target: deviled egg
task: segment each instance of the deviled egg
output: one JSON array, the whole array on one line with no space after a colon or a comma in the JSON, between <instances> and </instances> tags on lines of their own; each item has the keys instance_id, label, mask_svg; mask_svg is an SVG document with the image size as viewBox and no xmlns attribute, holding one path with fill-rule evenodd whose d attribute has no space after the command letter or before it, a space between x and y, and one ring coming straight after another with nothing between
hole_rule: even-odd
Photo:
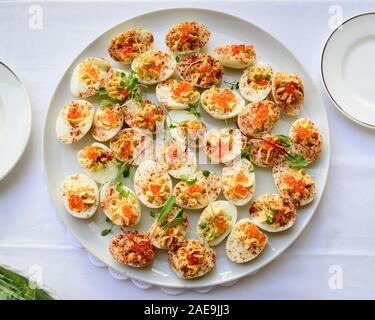
<instances>
[{"instance_id":1,"label":"deviled egg","mask_svg":"<svg viewBox=\"0 0 375 320\"><path fill-rule=\"evenodd\" d=\"M96 57L89 57L84 60L77 65L74 69L72 75L70 84L71 92L75 97L79 98L83 98L91 96L96 94L103 85L107 72L110 68L110 63L106 60L102 58Z\"/></svg>"},{"instance_id":2,"label":"deviled egg","mask_svg":"<svg viewBox=\"0 0 375 320\"><path fill-rule=\"evenodd\" d=\"M126 163L130 163L134 165L138 165L144 161L150 159L152 159L153 155L152 149L153 143L152 136L150 132L146 130L137 128L127 128L121 130L115 137L110 140L110 147L114 152L117 159L122 162Z\"/></svg>"},{"instance_id":3,"label":"deviled egg","mask_svg":"<svg viewBox=\"0 0 375 320\"><path fill-rule=\"evenodd\" d=\"M234 262L239 263L245 263L250 261L254 259L262 252L266 245L268 241L268 236L264 233L248 218L245 218L238 221L234 227L227 240L226 245L226 252L229 259Z\"/></svg>"},{"instance_id":4,"label":"deviled egg","mask_svg":"<svg viewBox=\"0 0 375 320\"><path fill-rule=\"evenodd\" d=\"M203 53L197 54L190 54L183 57L180 60L177 64L177 72L180 77L184 80L191 82L195 86L201 88L208 88L214 85L219 85L222 80L224 72L221 63L210 55Z\"/></svg>"},{"instance_id":5,"label":"deviled egg","mask_svg":"<svg viewBox=\"0 0 375 320\"><path fill-rule=\"evenodd\" d=\"M94 139L101 142L109 141L111 139L120 131L123 125L124 121L124 116L122 107L118 105L109 104L104 106L100 106L95 113L91 130L91 133Z\"/></svg>"},{"instance_id":6,"label":"deviled egg","mask_svg":"<svg viewBox=\"0 0 375 320\"><path fill-rule=\"evenodd\" d=\"M133 60L131 67L134 72L135 72L139 82L142 84L149 85L155 84L166 80L172 76L176 67L176 62L174 58L169 53L158 50L151 50L141 54L139 57L138 57Z\"/></svg>"},{"instance_id":7,"label":"deviled egg","mask_svg":"<svg viewBox=\"0 0 375 320\"><path fill-rule=\"evenodd\" d=\"M153 44L154 40L152 33L144 29L140 28L134 28L127 31L117 35L113 37L109 45L108 50L110 56L114 60L122 64L129 64L136 58L141 54L145 52L150 50Z\"/></svg>"},{"instance_id":8,"label":"deviled egg","mask_svg":"<svg viewBox=\"0 0 375 320\"><path fill-rule=\"evenodd\" d=\"M192 113L185 110L173 110L168 113L167 118L167 125L170 135L176 140L188 146L193 149L197 147L199 148L203 145L205 133L206 133L207 127L201 118Z\"/></svg>"},{"instance_id":9,"label":"deviled egg","mask_svg":"<svg viewBox=\"0 0 375 320\"><path fill-rule=\"evenodd\" d=\"M317 159L321 153L323 146L323 138L321 134L310 119L302 118L295 121L290 128L289 137L291 145L291 151L300 155L306 159L308 163L311 163Z\"/></svg>"},{"instance_id":10,"label":"deviled egg","mask_svg":"<svg viewBox=\"0 0 375 320\"><path fill-rule=\"evenodd\" d=\"M118 171L118 166L117 168L114 152L106 146L102 144L97 143L93 143L93 144L85 147L78 152L78 160L80 165L85 171L88 176L92 179L101 184L115 179L117 175Z\"/></svg>"},{"instance_id":11,"label":"deviled egg","mask_svg":"<svg viewBox=\"0 0 375 320\"><path fill-rule=\"evenodd\" d=\"M156 133L160 129L162 129L164 122L165 116L162 108L158 106L149 100L144 100L140 101L133 99L126 101L124 107L125 121L128 126L132 128L136 128L148 130L152 133Z\"/></svg>"},{"instance_id":12,"label":"deviled egg","mask_svg":"<svg viewBox=\"0 0 375 320\"><path fill-rule=\"evenodd\" d=\"M201 241L197 240L184 240L172 246L172 247L168 252L168 260L170 265L177 276L183 279L191 279L203 276L214 268L216 260L216 256L215 251L211 248L205 243Z\"/></svg>"},{"instance_id":13,"label":"deviled egg","mask_svg":"<svg viewBox=\"0 0 375 320\"><path fill-rule=\"evenodd\" d=\"M76 100L70 102L62 107L58 115L56 122L56 131L57 137L59 141L65 144L69 144L78 142L90 129L92 125L94 116L94 109L91 103L84 100Z\"/></svg>"},{"instance_id":14,"label":"deviled egg","mask_svg":"<svg viewBox=\"0 0 375 320\"><path fill-rule=\"evenodd\" d=\"M278 121L280 117L280 112L279 108L275 104L275 103L269 100L264 100L251 103L245 106L241 113L238 115L237 124L242 133L249 137L257 135L271 132L271 131Z\"/></svg>"},{"instance_id":15,"label":"deviled egg","mask_svg":"<svg viewBox=\"0 0 375 320\"><path fill-rule=\"evenodd\" d=\"M136 231L128 231L118 234L114 237L110 243L109 247L109 251L113 259L119 263L122 264L137 268L142 268L147 266L151 264L154 258L155 254L155 247L152 245L149 234L144 232L135 230Z\"/></svg>"},{"instance_id":16,"label":"deviled egg","mask_svg":"<svg viewBox=\"0 0 375 320\"><path fill-rule=\"evenodd\" d=\"M211 246L215 246L225 239L225 238L231 231L237 219L237 208L232 204L227 201L217 201L210 203L210 205L204 209L198 221L197 226L197 233L201 240L207 242Z\"/></svg>"},{"instance_id":17,"label":"deviled egg","mask_svg":"<svg viewBox=\"0 0 375 320\"><path fill-rule=\"evenodd\" d=\"M235 69L243 69L248 67L253 64L256 58L255 47L252 45L239 44L241 45L229 45L219 46L214 49L215 57L221 62L223 66Z\"/></svg>"},{"instance_id":18,"label":"deviled egg","mask_svg":"<svg viewBox=\"0 0 375 320\"><path fill-rule=\"evenodd\" d=\"M212 202L216 200L220 193L222 188L222 184L221 179L216 173L205 170L203 171L199 171L190 175L186 177L181 181L176 184L174 188L174 194L176 197L176 204L180 207L188 209L201 209L207 206Z\"/></svg>"},{"instance_id":19,"label":"deviled egg","mask_svg":"<svg viewBox=\"0 0 375 320\"><path fill-rule=\"evenodd\" d=\"M255 224L262 229L269 232L278 232L283 231L291 227L295 223L296 219L296 210L292 202L286 197L281 195L275 194L264 194L255 199L252 203L249 210L251 220Z\"/></svg>"},{"instance_id":20,"label":"deviled egg","mask_svg":"<svg viewBox=\"0 0 375 320\"><path fill-rule=\"evenodd\" d=\"M299 114L303 104L304 100L304 89L302 81L299 76L293 73L278 72L273 76L272 91L273 97L276 104L281 110L285 114L289 116L295 116Z\"/></svg>"},{"instance_id":21,"label":"deviled egg","mask_svg":"<svg viewBox=\"0 0 375 320\"><path fill-rule=\"evenodd\" d=\"M250 158L251 162L260 167L272 167L285 159L285 148L282 144L277 136L269 134L265 134L260 137L255 137L250 140Z\"/></svg>"},{"instance_id":22,"label":"deviled egg","mask_svg":"<svg viewBox=\"0 0 375 320\"><path fill-rule=\"evenodd\" d=\"M208 42L210 38L210 32L206 26L200 23L193 21L186 21L175 25L170 28L165 38L165 43L173 53L178 54L186 54L200 51Z\"/></svg>"},{"instance_id":23,"label":"deviled egg","mask_svg":"<svg viewBox=\"0 0 375 320\"><path fill-rule=\"evenodd\" d=\"M303 206L311 202L314 198L316 194L316 188L315 183L311 176L302 168L296 168L291 166L286 162L282 162L273 167L272 173L275 183L277 190L284 196L288 197L292 202L296 206Z\"/></svg>"},{"instance_id":24,"label":"deviled egg","mask_svg":"<svg viewBox=\"0 0 375 320\"><path fill-rule=\"evenodd\" d=\"M108 72L105 78L104 85L105 90L106 88L106 94L110 97L117 100L120 103L124 102L130 95L131 97L131 92L127 92L126 83L126 79L129 75L124 71L120 69L115 68L111 68Z\"/></svg>"},{"instance_id":25,"label":"deviled egg","mask_svg":"<svg viewBox=\"0 0 375 320\"><path fill-rule=\"evenodd\" d=\"M108 218L116 225L126 227L132 226L136 225L139 221L141 217L141 212L139 203L138 199L133 191L131 190L121 182L108 182L102 186L100 190L100 204L103 211Z\"/></svg>"},{"instance_id":26,"label":"deviled egg","mask_svg":"<svg viewBox=\"0 0 375 320\"><path fill-rule=\"evenodd\" d=\"M205 136L204 143L204 149L209 159L214 162L219 163L226 163L231 161L237 158L241 155L241 151L246 147L247 138L238 129L232 128L225 128L221 129L213 129L208 132Z\"/></svg>"},{"instance_id":27,"label":"deviled egg","mask_svg":"<svg viewBox=\"0 0 375 320\"><path fill-rule=\"evenodd\" d=\"M162 165L167 172L173 177L179 179L184 176L188 176L196 171L197 167L197 161L195 153L184 144L180 143L173 139L169 139L164 141L157 149L156 154L156 159L158 163Z\"/></svg>"},{"instance_id":28,"label":"deviled egg","mask_svg":"<svg viewBox=\"0 0 375 320\"><path fill-rule=\"evenodd\" d=\"M77 218L86 219L92 217L95 213L97 209L99 201L99 193L97 185L92 179L85 175L81 174L76 174L67 177L63 182L60 190L63 202L66 209L71 215Z\"/></svg>"},{"instance_id":29,"label":"deviled egg","mask_svg":"<svg viewBox=\"0 0 375 320\"><path fill-rule=\"evenodd\" d=\"M216 86L212 86L211 88L203 92L201 98L201 104L203 108L208 114L214 118L219 119L227 119L232 118L238 115L243 109L245 105L245 101L243 99L240 94L235 91L228 88L217 88Z\"/></svg>"},{"instance_id":30,"label":"deviled egg","mask_svg":"<svg viewBox=\"0 0 375 320\"><path fill-rule=\"evenodd\" d=\"M165 205L172 192L172 182L170 177L166 171L164 170L163 166L157 163L152 160L146 160L140 164L135 173L134 180L134 189L136 194L142 203L146 206L150 208L159 208Z\"/></svg>"},{"instance_id":31,"label":"deviled egg","mask_svg":"<svg viewBox=\"0 0 375 320\"><path fill-rule=\"evenodd\" d=\"M264 100L268 95L271 90L272 84L272 80L273 72L271 66L264 62L260 61L256 61L255 63L245 70L239 81L239 89L241 94L244 98L250 102Z\"/></svg>"},{"instance_id":32,"label":"deviled egg","mask_svg":"<svg viewBox=\"0 0 375 320\"><path fill-rule=\"evenodd\" d=\"M149 232L151 239L152 244L157 248L162 249L168 249L175 244L183 241L186 235L188 227L188 220L186 212L181 208L174 206L170 211L165 214L163 213L163 209L155 219L154 223L150 226Z\"/></svg>"},{"instance_id":33,"label":"deviled egg","mask_svg":"<svg viewBox=\"0 0 375 320\"><path fill-rule=\"evenodd\" d=\"M200 95L199 91L189 81L172 79L168 79L167 81L159 83L156 87L156 96L160 103L164 106L170 109L188 109L191 105L195 105L199 102Z\"/></svg>"},{"instance_id":34,"label":"deviled egg","mask_svg":"<svg viewBox=\"0 0 375 320\"><path fill-rule=\"evenodd\" d=\"M223 167L222 173L223 193L226 199L233 204L237 206L241 206L247 204L251 199L255 191L255 178L254 167L251 162L246 159L238 159L227 165Z\"/></svg>"}]
</instances>

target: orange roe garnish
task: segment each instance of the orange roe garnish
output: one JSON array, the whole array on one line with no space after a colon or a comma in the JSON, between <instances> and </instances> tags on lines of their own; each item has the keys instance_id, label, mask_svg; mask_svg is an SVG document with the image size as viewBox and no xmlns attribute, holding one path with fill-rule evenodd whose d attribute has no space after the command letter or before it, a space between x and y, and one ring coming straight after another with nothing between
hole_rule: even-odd
<instances>
[{"instance_id":1,"label":"orange roe garnish","mask_svg":"<svg viewBox=\"0 0 375 320\"><path fill-rule=\"evenodd\" d=\"M301 180L296 179L293 175L288 174L283 177L284 182L288 185L292 187L293 187L294 190L302 194L304 191L306 186L304 182Z\"/></svg>"},{"instance_id":2,"label":"orange roe garnish","mask_svg":"<svg viewBox=\"0 0 375 320\"><path fill-rule=\"evenodd\" d=\"M82 210L84 205L83 202L82 198L78 195L71 195L68 200L69 207L72 209L78 210Z\"/></svg>"}]
</instances>

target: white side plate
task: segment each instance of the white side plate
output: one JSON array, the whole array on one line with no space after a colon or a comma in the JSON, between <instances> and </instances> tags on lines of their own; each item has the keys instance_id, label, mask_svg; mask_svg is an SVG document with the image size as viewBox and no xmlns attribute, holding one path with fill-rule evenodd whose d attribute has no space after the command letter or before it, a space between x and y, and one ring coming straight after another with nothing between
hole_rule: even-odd
<instances>
[{"instance_id":1,"label":"white side plate","mask_svg":"<svg viewBox=\"0 0 375 320\"><path fill-rule=\"evenodd\" d=\"M4 178L15 165L21 156L25 149L31 132L31 109L29 99L25 89L15 74L4 64L0 62L0 149L4 151L1 152L0 165L0 180Z\"/></svg>"},{"instance_id":2,"label":"white side plate","mask_svg":"<svg viewBox=\"0 0 375 320\"><path fill-rule=\"evenodd\" d=\"M72 233L87 250L110 267L123 273L134 279L163 287L186 288L204 288L230 282L255 272L276 258L297 238L314 214L324 189L329 167L329 132L325 111L317 90L303 67L283 45L263 30L248 22L227 14L203 9L172 9L148 13L126 21L105 32L85 48L69 67L58 85L52 99L46 119L43 144L45 172L49 189L63 220ZM270 242L260 257L250 263L241 265L233 263L225 256L225 241L216 247L217 259L216 268L203 277L190 281L178 279L167 263L166 252L158 251L152 266L142 270L132 268L116 263L111 257L108 251L108 244L113 235L104 237L100 235L101 230L108 227L103 213L99 210L95 216L88 221L77 220L65 211L59 193L60 184L67 175L82 171L75 157L79 149L93 142L89 135L75 145L62 145L57 141L55 131L55 121L61 107L72 99L69 86L71 74L74 67L83 58L91 56L100 56L110 59L107 52L107 45L113 36L135 26L150 30L155 35L155 47L166 51L164 39L166 33L171 25L193 19L207 25L213 35L206 50L211 53L214 47L224 44L253 43L257 49L258 58L271 64L275 71L280 70L294 72L300 75L305 85L305 104L299 117L307 117L313 120L324 137L325 145L321 156L308 170L316 182L318 193L316 199L309 205L298 210L298 219L293 228L281 234L270 235ZM277 192L269 170L256 168L257 187L255 197L264 193ZM272 132L287 134L296 117L283 117ZM147 230L153 220L149 214L150 210L142 206L142 218L136 229ZM188 238L194 238L199 212L189 212L189 228L192 232L188 234ZM226 126L223 121L213 119L202 111L202 116L210 128ZM224 81L238 81L242 72L225 69ZM248 206L238 207L238 219L249 217ZM222 165L200 165L200 169L209 169L221 174ZM149 90L149 98L156 101L153 91ZM130 179L126 179L126 184L132 187ZM116 67L122 67L110 60ZM230 126L234 125L234 121L230 122ZM219 199L224 199L222 194Z\"/></svg>"},{"instance_id":3,"label":"white side plate","mask_svg":"<svg viewBox=\"0 0 375 320\"><path fill-rule=\"evenodd\" d=\"M375 128L375 88L374 84L375 64L374 60L375 54L375 13L365 13L360 15L352 17L344 22L331 33L323 49L321 59L321 73L323 82L327 92L330 97L339 110L350 119L360 124L368 127Z\"/></svg>"}]
</instances>

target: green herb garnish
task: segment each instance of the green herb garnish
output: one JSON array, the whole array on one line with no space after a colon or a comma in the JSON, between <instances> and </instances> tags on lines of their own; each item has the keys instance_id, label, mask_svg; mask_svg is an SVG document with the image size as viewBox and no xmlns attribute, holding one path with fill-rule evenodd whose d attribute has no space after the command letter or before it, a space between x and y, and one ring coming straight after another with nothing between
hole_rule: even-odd
<instances>
[{"instance_id":1,"label":"green herb garnish","mask_svg":"<svg viewBox=\"0 0 375 320\"><path fill-rule=\"evenodd\" d=\"M162 224L164 221L166 217L172 209L174 205L176 200L176 196L172 195L173 196L170 196L166 203L163 207L157 219L158 219L159 224Z\"/></svg>"},{"instance_id":2,"label":"green herb garnish","mask_svg":"<svg viewBox=\"0 0 375 320\"><path fill-rule=\"evenodd\" d=\"M120 102L116 99L112 98L109 98L105 99L100 102L100 106L103 107L107 106L108 105L114 105L119 103Z\"/></svg>"},{"instance_id":3,"label":"green herb garnish","mask_svg":"<svg viewBox=\"0 0 375 320\"><path fill-rule=\"evenodd\" d=\"M260 75L259 74L255 74L254 76L254 80L258 81L260 79Z\"/></svg>"},{"instance_id":4,"label":"green herb garnish","mask_svg":"<svg viewBox=\"0 0 375 320\"><path fill-rule=\"evenodd\" d=\"M307 160L303 157L295 153L287 153L286 155L285 153L285 158L290 165L296 168L303 168L308 166L308 164Z\"/></svg>"},{"instance_id":5,"label":"green herb garnish","mask_svg":"<svg viewBox=\"0 0 375 320\"><path fill-rule=\"evenodd\" d=\"M231 90L238 90L239 88L239 82L237 81L229 82L231 81L224 81L225 84L230 87Z\"/></svg>"},{"instance_id":6,"label":"green herb garnish","mask_svg":"<svg viewBox=\"0 0 375 320\"><path fill-rule=\"evenodd\" d=\"M181 59L180 56L177 55L175 58L175 59L177 63L180 62Z\"/></svg>"},{"instance_id":7,"label":"green herb garnish","mask_svg":"<svg viewBox=\"0 0 375 320\"><path fill-rule=\"evenodd\" d=\"M111 233L114 226L114 224L110 218L106 217L105 221L109 224L111 225L111 227L103 230L102 229L101 236L106 236L110 233Z\"/></svg>"},{"instance_id":8,"label":"green herb garnish","mask_svg":"<svg viewBox=\"0 0 375 320\"><path fill-rule=\"evenodd\" d=\"M286 147L290 147L291 143L290 145L289 137L285 135L281 134L277 135L276 136L282 144L282 145Z\"/></svg>"},{"instance_id":9,"label":"green herb garnish","mask_svg":"<svg viewBox=\"0 0 375 320\"><path fill-rule=\"evenodd\" d=\"M189 110L188 108L188 112L198 117L200 117L200 113L197 110L197 105L192 104L188 104Z\"/></svg>"},{"instance_id":10,"label":"green herb garnish","mask_svg":"<svg viewBox=\"0 0 375 320\"><path fill-rule=\"evenodd\" d=\"M159 214L153 211L150 211L150 216L154 218Z\"/></svg>"},{"instance_id":11,"label":"green herb garnish","mask_svg":"<svg viewBox=\"0 0 375 320\"><path fill-rule=\"evenodd\" d=\"M123 197L127 197L129 194L130 193L126 186L121 182L118 182L117 187L116 185L116 190L122 198Z\"/></svg>"},{"instance_id":12,"label":"green herb garnish","mask_svg":"<svg viewBox=\"0 0 375 320\"><path fill-rule=\"evenodd\" d=\"M105 87L100 87L98 92L99 96L102 96L107 94L107 91Z\"/></svg>"},{"instance_id":13,"label":"green herb garnish","mask_svg":"<svg viewBox=\"0 0 375 320\"><path fill-rule=\"evenodd\" d=\"M207 170L203 170L202 172L203 176L208 177L210 174L211 173Z\"/></svg>"},{"instance_id":14,"label":"green herb garnish","mask_svg":"<svg viewBox=\"0 0 375 320\"><path fill-rule=\"evenodd\" d=\"M267 73L265 76L265 79L269 81L271 79L271 75Z\"/></svg>"},{"instance_id":15,"label":"green herb garnish","mask_svg":"<svg viewBox=\"0 0 375 320\"><path fill-rule=\"evenodd\" d=\"M207 227L207 223L200 223L199 226L201 229L205 229Z\"/></svg>"},{"instance_id":16,"label":"green herb garnish","mask_svg":"<svg viewBox=\"0 0 375 320\"><path fill-rule=\"evenodd\" d=\"M189 181L189 177L185 175L181 175L180 178L180 180L184 181L188 186L190 186L196 183L197 182L197 178L191 179Z\"/></svg>"}]
</instances>

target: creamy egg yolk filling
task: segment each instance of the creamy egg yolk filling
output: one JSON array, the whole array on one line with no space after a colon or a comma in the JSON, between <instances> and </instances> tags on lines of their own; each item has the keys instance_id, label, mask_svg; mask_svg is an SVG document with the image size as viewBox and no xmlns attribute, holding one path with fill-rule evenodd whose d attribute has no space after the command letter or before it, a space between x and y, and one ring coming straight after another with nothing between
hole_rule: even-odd
<instances>
[{"instance_id":1,"label":"creamy egg yolk filling","mask_svg":"<svg viewBox=\"0 0 375 320\"><path fill-rule=\"evenodd\" d=\"M311 121L305 120L307 121L300 121L296 127L295 125L295 127L292 134L293 136L293 140L297 141L300 144L307 147L310 146L314 146L319 138L318 132L317 131L314 127Z\"/></svg>"},{"instance_id":2,"label":"creamy egg yolk filling","mask_svg":"<svg viewBox=\"0 0 375 320\"><path fill-rule=\"evenodd\" d=\"M261 103L258 108L254 110L254 111L251 115L251 123L253 127L253 128L261 130L265 127L264 126L268 119L275 115L271 108L269 108L267 104Z\"/></svg>"},{"instance_id":3,"label":"creamy egg yolk filling","mask_svg":"<svg viewBox=\"0 0 375 320\"><path fill-rule=\"evenodd\" d=\"M105 130L110 130L119 127L121 124L121 109L116 106L112 105L108 105L108 106L103 107L97 111L97 113L95 117L95 126Z\"/></svg>"},{"instance_id":4,"label":"creamy egg yolk filling","mask_svg":"<svg viewBox=\"0 0 375 320\"><path fill-rule=\"evenodd\" d=\"M189 121L185 121L178 126L178 135L187 142L188 137L189 138L198 143L200 139L202 139L206 131L206 126L202 121L198 120L187 120Z\"/></svg>"},{"instance_id":5,"label":"creamy egg yolk filling","mask_svg":"<svg viewBox=\"0 0 375 320\"><path fill-rule=\"evenodd\" d=\"M276 80L276 98L280 101L282 101L288 104L292 104L298 102L302 99L303 95L302 82L301 82L296 79L292 80L286 78L285 80L284 77L281 79Z\"/></svg>"},{"instance_id":6,"label":"creamy egg yolk filling","mask_svg":"<svg viewBox=\"0 0 375 320\"><path fill-rule=\"evenodd\" d=\"M168 248L174 243L177 241L183 240L184 236L183 231L184 226L181 224L174 227L171 227L166 230L165 231L165 226L163 226L157 223L155 223L153 228L150 232L154 237L156 241L160 244L161 248Z\"/></svg>"},{"instance_id":7,"label":"creamy egg yolk filling","mask_svg":"<svg viewBox=\"0 0 375 320\"><path fill-rule=\"evenodd\" d=\"M309 189L314 183L311 177L302 169L298 170L288 171L282 173L280 180L279 189L288 194L298 193L298 194L302 195L309 192Z\"/></svg>"},{"instance_id":8,"label":"creamy egg yolk filling","mask_svg":"<svg viewBox=\"0 0 375 320\"><path fill-rule=\"evenodd\" d=\"M163 145L161 152L162 158L162 162L164 166L165 170L176 170L182 167L187 162L188 158L187 149L185 151L179 144L171 142L167 144Z\"/></svg>"},{"instance_id":9,"label":"creamy egg yolk filling","mask_svg":"<svg viewBox=\"0 0 375 320\"><path fill-rule=\"evenodd\" d=\"M166 179L163 177L154 176L151 181L145 181L143 188L143 191L148 202L149 202L155 205L161 205L165 203L169 197L171 191Z\"/></svg>"},{"instance_id":10,"label":"creamy egg yolk filling","mask_svg":"<svg viewBox=\"0 0 375 320\"><path fill-rule=\"evenodd\" d=\"M104 72L103 73L99 66L91 62L87 61L83 62L81 62L79 66L79 77L80 81L87 85L93 85L102 80Z\"/></svg>"},{"instance_id":11,"label":"creamy egg yolk filling","mask_svg":"<svg viewBox=\"0 0 375 320\"><path fill-rule=\"evenodd\" d=\"M199 25L189 22L184 22L173 32L171 32L169 36L171 41L173 42L172 50L176 52L185 51L190 51L196 49L194 44L200 37L200 32Z\"/></svg>"},{"instance_id":12,"label":"creamy egg yolk filling","mask_svg":"<svg viewBox=\"0 0 375 320\"><path fill-rule=\"evenodd\" d=\"M91 172L96 172L102 170L106 168L109 162L113 160L113 157L109 151L97 146L86 146L80 154L79 159L80 165L85 169Z\"/></svg>"},{"instance_id":13,"label":"creamy egg yolk filling","mask_svg":"<svg viewBox=\"0 0 375 320\"><path fill-rule=\"evenodd\" d=\"M155 132L157 123L163 121L164 117L164 115L162 109L155 105L151 103L144 103L144 104L137 108L137 110L133 120L135 125L137 128L148 129L152 132Z\"/></svg>"},{"instance_id":14,"label":"creamy egg yolk filling","mask_svg":"<svg viewBox=\"0 0 375 320\"><path fill-rule=\"evenodd\" d=\"M96 203L96 197L94 189L87 184L80 184L79 186L75 186L68 190L64 191L63 195L67 197L68 201L68 205L70 209L77 213L86 211Z\"/></svg>"},{"instance_id":15,"label":"creamy egg yolk filling","mask_svg":"<svg viewBox=\"0 0 375 320\"><path fill-rule=\"evenodd\" d=\"M175 257L174 262L177 269L185 271L186 270L188 274L194 275L198 272L205 261L206 257L205 247L198 242L193 241L189 241L186 246L182 246L178 248Z\"/></svg>"},{"instance_id":16,"label":"creamy egg yolk filling","mask_svg":"<svg viewBox=\"0 0 375 320\"><path fill-rule=\"evenodd\" d=\"M67 116L67 120L71 126L78 127L83 127L87 121L87 117L88 117L90 112L88 107L84 104L82 104L77 102L73 102L65 106L64 111L66 112Z\"/></svg>"},{"instance_id":17,"label":"creamy egg yolk filling","mask_svg":"<svg viewBox=\"0 0 375 320\"><path fill-rule=\"evenodd\" d=\"M255 224L248 222L247 223L243 223L236 227L235 232L236 237L242 244L246 250L251 251L257 250L259 248L265 247L264 246L266 242L266 238L264 234L259 230Z\"/></svg>"},{"instance_id":18,"label":"creamy egg yolk filling","mask_svg":"<svg viewBox=\"0 0 375 320\"><path fill-rule=\"evenodd\" d=\"M171 85L171 91L173 100L179 103L187 104L192 103L198 100L199 96L199 93L191 83L187 81L180 81L172 80Z\"/></svg>"},{"instance_id":19,"label":"creamy egg yolk filling","mask_svg":"<svg viewBox=\"0 0 375 320\"><path fill-rule=\"evenodd\" d=\"M218 77L221 72L220 63L216 61L210 56L205 56L200 60L193 65L191 65L192 70L192 74L191 76L192 82L200 85L205 87L212 85L220 81Z\"/></svg>"},{"instance_id":20,"label":"creamy egg yolk filling","mask_svg":"<svg viewBox=\"0 0 375 320\"><path fill-rule=\"evenodd\" d=\"M113 190L113 195L106 195L105 206L104 206L106 211L110 212L112 222L117 225L124 226L134 225L136 222L139 216L137 204L137 199L133 193L128 192L124 195L118 192Z\"/></svg>"},{"instance_id":21,"label":"creamy egg yolk filling","mask_svg":"<svg viewBox=\"0 0 375 320\"><path fill-rule=\"evenodd\" d=\"M270 85L272 77L272 70L269 69L264 67L258 66L255 67L250 69L247 75L247 82L249 86L255 90L258 90L263 89L269 85Z\"/></svg>"},{"instance_id":22,"label":"creamy egg yolk filling","mask_svg":"<svg viewBox=\"0 0 375 320\"><path fill-rule=\"evenodd\" d=\"M274 144L278 144L278 140L276 138L270 137L265 140L260 141L259 144L258 155L259 159L261 159L267 164L271 162L274 158L279 156L279 149Z\"/></svg>"},{"instance_id":23,"label":"creamy egg yolk filling","mask_svg":"<svg viewBox=\"0 0 375 320\"><path fill-rule=\"evenodd\" d=\"M158 80L160 77L162 70L162 57L161 57L154 53L146 53L140 57L136 71L137 75L142 79L147 81L152 80Z\"/></svg>"},{"instance_id":24,"label":"creamy egg yolk filling","mask_svg":"<svg viewBox=\"0 0 375 320\"><path fill-rule=\"evenodd\" d=\"M234 146L234 135L230 133L226 133L218 132L217 133L210 135L208 139L207 140L207 151L209 155L210 155L212 159L215 159L220 161L223 157L223 156L233 152Z\"/></svg>"},{"instance_id":25,"label":"creamy egg yolk filling","mask_svg":"<svg viewBox=\"0 0 375 320\"><path fill-rule=\"evenodd\" d=\"M147 51L150 45L146 43L143 42L139 37L135 31L132 31L127 33L120 35L122 36L117 37L114 43L114 47L118 50L119 54L124 60L137 58L136 57L139 55Z\"/></svg>"},{"instance_id":26,"label":"creamy egg yolk filling","mask_svg":"<svg viewBox=\"0 0 375 320\"><path fill-rule=\"evenodd\" d=\"M208 204L207 186L202 181L200 182L198 181L192 185L189 186L186 182L182 181L176 186L176 195L177 197L176 202L183 206L193 208L202 205L204 206Z\"/></svg>"},{"instance_id":27,"label":"creamy egg yolk filling","mask_svg":"<svg viewBox=\"0 0 375 320\"><path fill-rule=\"evenodd\" d=\"M216 113L223 114L230 112L234 109L238 102L236 95L228 88L220 89L221 88L212 87L207 93L207 94L203 96L203 104L207 105L208 110Z\"/></svg>"},{"instance_id":28,"label":"creamy egg yolk filling","mask_svg":"<svg viewBox=\"0 0 375 320\"><path fill-rule=\"evenodd\" d=\"M268 201L257 206L258 214L258 222L267 224L276 229L276 228L287 225L292 217L293 212L289 206L284 205L282 199L272 199Z\"/></svg>"},{"instance_id":29,"label":"creamy egg yolk filling","mask_svg":"<svg viewBox=\"0 0 375 320\"><path fill-rule=\"evenodd\" d=\"M128 94L125 87L126 74L124 72L118 71L114 71L111 75L107 81L105 85L108 96L112 98L117 99L121 101L125 100L129 95Z\"/></svg>"},{"instance_id":30,"label":"creamy egg yolk filling","mask_svg":"<svg viewBox=\"0 0 375 320\"><path fill-rule=\"evenodd\" d=\"M208 207L205 212L200 222L199 227L202 232L203 237L208 241L212 241L223 235L232 225L232 216L226 213L225 209L221 205L216 207Z\"/></svg>"},{"instance_id":31,"label":"creamy egg yolk filling","mask_svg":"<svg viewBox=\"0 0 375 320\"><path fill-rule=\"evenodd\" d=\"M223 180L223 187L224 191L229 197L229 198L234 200L238 199L242 199L246 198L249 194L253 187L251 181L247 175L241 170L241 171L234 175L229 175L224 177Z\"/></svg>"}]
</instances>

